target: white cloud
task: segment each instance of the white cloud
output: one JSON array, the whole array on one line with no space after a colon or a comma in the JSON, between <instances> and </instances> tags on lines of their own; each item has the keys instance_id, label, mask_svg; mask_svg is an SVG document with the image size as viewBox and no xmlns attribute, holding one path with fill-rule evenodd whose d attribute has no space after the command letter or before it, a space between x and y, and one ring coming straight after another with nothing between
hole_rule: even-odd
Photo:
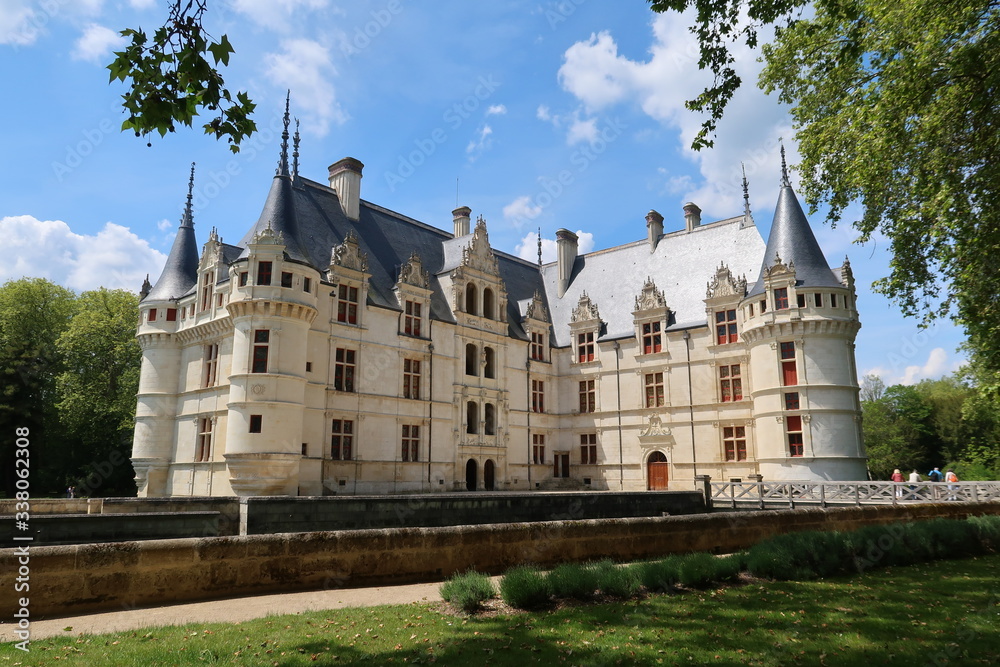
<instances>
[{"instance_id":1,"label":"white cloud","mask_svg":"<svg viewBox=\"0 0 1000 667\"><path fill-rule=\"evenodd\" d=\"M307 11L312 11L327 8L328 0L231 0L231 6L237 12L245 15L260 26L282 32L288 31L291 27L290 19L295 12L301 8Z\"/></svg>"},{"instance_id":2,"label":"white cloud","mask_svg":"<svg viewBox=\"0 0 1000 667\"><path fill-rule=\"evenodd\" d=\"M91 23L86 26L82 35L76 42L72 54L74 59L98 63L102 62L114 49L122 46L126 43L126 39L115 31L95 23Z\"/></svg>"},{"instance_id":3,"label":"white cloud","mask_svg":"<svg viewBox=\"0 0 1000 667\"><path fill-rule=\"evenodd\" d=\"M925 379L937 379L958 370L964 363L963 359L951 360L947 351L941 347L935 347L928 352L927 360L922 364L915 364L903 366L900 359L890 359L891 368L879 366L866 371L861 375L873 374L880 376L887 386L899 384L906 385L913 385Z\"/></svg>"},{"instance_id":4,"label":"white cloud","mask_svg":"<svg viewBox=\"0 0 1000 667\"><path fill-rule=\"evenodd\" d=\"M42 16L35 12L28 0L0 0L0 44L6 44L26 46L34 43L41 31L45 23Z\"/></svg>"},{"instance_id":5,"label":"white cloud","mask_svg":"<svg viewBox=\"0 0 1000 667\"><path fill-rule=\"evenodd\" d=\"M466 148L466 153L470 155L470 160L473 161L483 152L492 146L492 137L493 131L490 125L484 124L476 131L476 135L474 139L470 141Z\"/></svg>"},{"instance_id":6,"label":"white cloud","mask_svg":"<svg viewBox=\"0 0 1000 667\"><path fill-rule=\"evenodd\" d=\"M528 232L516 247L515 252L518 257L531 261L536 261L538 254L538 232ZM557 247L556 240L542 238L542 263L549 263L557 260ZM591 252L594 247L594 237L592 233L577 230L578 242L578 254L582 255Z\"/></svg>"},{"instance_id":7,"label":"white cloud","mask_svg":"<svg viewBox=\"0 0 1000 667\"><path fill-rule=\"evenodd\" d=\"M540 105L537 109L536 113L536 117L541 120L547 122L551 120L552 116L549 109L546 105Z\"/></svg>"},{"instance_id":8,"label":"white cloud","mask_svg":"<svg viewBox=\"0 0 1000 667\"><path fill-rule=\"evenodd\" d=\"M574 118L570 125L567 135L567 143L571 146L581 142L594 143L598 137L597 121L596 117L586 119Z\"/></svg>"},{"instance_id":9,"label":"white cloud","mask_svg":"<svg viewBox=\"0 0 1000 667\"><path fill-rule=\"evenodd\" d=\"M690 13L658 14L652 21L653 38L648 60L632 60L620 54L613 36L606 31L594 35L567 48L558 76L561 86L578 100L585 115L589 116L620 104L637 104L644 114L679 131L683 154L696 163L703 178L700 185L693 183L679 198L697 202L711 220L733 215L742 209L741 162L745 163L751 186L751 203L754 208L772 208L776 197L779 180L778 138L783 136L790 164L796 162L797 154L787 110L754 86L762 65L756 61L756 54L744 46L732 46L736 62L734 66L744 83L728 106L725 117L719 125L715 148L694 152L689 147L704 118L684 108L685 101L694 98L711 80L711 73L697 69L698 43L687 28L693 22ZM579 110L575 122L569 126L569 141L586 138L586 121L580 121ZM664 189L670 190L680 184L667 172Z\"/></svg>"},{"instance_id":10,"label":"white cloud","mask_svg":"<svg viewBox=\"0 0 1000 667\"><path fill-rule=\"evenodd\" d=\"M487 116L494 115L503 115L507 113L507 109L505 105L501 104L491 105L487 108L486 114Z\"/></svg>"},{"instance_id":11,"label":"white cloud","mask_svg":"<svg viewBox=\"0 0 1000 667\"><path fill-rule=\"evenodd\" d=\"M162 219L156 223L157 225L157 229L161 231L166 231L172 228L174 224L170 220L166 219Z\"/></svg>"},{"instance_id":12,"label":"white cloud","mask_svg":"<svg viewBox=\"0 0 1000 667\"><path fill-rule=\"evenodd\" d=\"M542 212L542 208L532 203L531 197L526 195L517 198L502 209L504 217L518 227L522 226L525 221L535 219Z\"/></svg>"},{"instance_id":13,"label":"white cloud","mask_svg":"<svg viewBox=\"0 0 1000 667\"><path fill-rule=\"evenodd\" d=\"M325 136L328 131L330 122L343 124L348 118L336 98L336 92L330 79L338 74L331 61L329 50L317 42L306 39L290 39L281 42L283 53L266 53L264 59L268 78L282 88L290 88L296 108L305 110L303 122L307 129L319 136Z\"/></svg>"},{"instance_id":14,"label":"white cloud","mask_svg":"<svg viewBox=\"0 0 1000 667\"><path fill-rule=\"evenodd\" d=\"M129 4L135 9L141 10L145 9L149 9L155 5L157 0L129 0Z\"/></svg>"},{"instance_id":15,"label":"white cloud","mask_svg":"<svg viewBox=\"0 0 1000 667\"><path fill-rule=\"evenodd\" d=\"M96 235L76 235L64 221L41 221L29 215L3 217L0 221L0 232L5 240L0 250L0 282L23 277L42 277L69 288L81 291L99 287L122 288L138 291L147 273L153 283L163 267L166 257L125 227L108 222Z\"/></svg>"}]
</instances>

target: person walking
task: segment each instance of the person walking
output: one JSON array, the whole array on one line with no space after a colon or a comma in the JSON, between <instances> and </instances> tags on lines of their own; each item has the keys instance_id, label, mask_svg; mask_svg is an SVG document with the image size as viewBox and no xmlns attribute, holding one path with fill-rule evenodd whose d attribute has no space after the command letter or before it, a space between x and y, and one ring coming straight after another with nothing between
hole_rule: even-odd
<instances>
[{"instance_id":1,"label":"person walking","mask_svg":"<svg viewBox=\"0 0 1000 667\"><path fill-rule=\"evenodd\" d=\"M945 480L948 484L948 500L957 500L957 492L959 479L954 471L950 470L945 473Z\"/></svg>"},{"instance_id":2,"label":"person walking","mask_svg":"<svg viewBox=\"0 0 1000 667\"><path fill-rule=\"evenodd\" d=\"M922 481L920 475L915 468L909 475L908 481L910 484L910 500L918 500L917 490L918 484Z\"/></svg>"},{"instance_id":3,"label":"person walking","mask_svg":"<svg viewBox=\"0 0 1000 667\"><path fill-rule=\"evenodd\" d=\"M890 478L892 482L896 483L895 490L895 494L897 498L901 498L903 495L903 491L902 487L898 485L904 481L904 479L900 469L896 468Z\"/></svg>"},{"instance_id":4,"label":"person walking","mask_svg":"<svg viewBox=\"0 0 1000 667\"><path fill-rule=\"evenodd\" d=\"M942 482L943 476L939 468L935 467L928 474L929 481L934 482Z\"/></svg>"}]
</instances>

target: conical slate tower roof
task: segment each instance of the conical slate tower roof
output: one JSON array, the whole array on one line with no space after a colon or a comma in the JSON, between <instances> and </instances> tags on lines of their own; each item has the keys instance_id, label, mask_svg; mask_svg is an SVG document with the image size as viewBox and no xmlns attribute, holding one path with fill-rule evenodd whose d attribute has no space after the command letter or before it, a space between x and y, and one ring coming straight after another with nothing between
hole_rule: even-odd
<instances>
[{"instance_id":1,"label":"conical slate tower roof","mask_svg":"<svg viewBox=\"0 0 1000 667\"><path fill-rule=\"evenodd\" d=\"M775 263L776 256L786 265L794 263L797 286L818 287L843 287L830 268L788 179L784 161L784 151L782 147L782 176L781 187L759 277L747 296L764 293L764 271Z\"/></svg>"},{"instance_id":2,"label":"conical slate tower roof","mask_svg":"<svg viewBox=\"0 0 1000 667\"><path fill-rule=\"evenodd\" d=\"M192 196L194 177L194 164L192 163L186 207L175 240L165 263L164 268L156 283L145 297L144 301L165 301L178 299L190 291L197 281L199 254L194 228L192 209Z\"/></svg>"}]
</instances>

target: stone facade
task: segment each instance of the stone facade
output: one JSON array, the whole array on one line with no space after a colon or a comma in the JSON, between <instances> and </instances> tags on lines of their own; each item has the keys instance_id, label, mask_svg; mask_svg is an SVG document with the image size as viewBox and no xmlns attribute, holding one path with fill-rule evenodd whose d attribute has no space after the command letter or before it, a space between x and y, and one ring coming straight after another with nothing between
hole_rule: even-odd
<instances>
[{"instance_id":1,"label":"stone facade","mask_svg":"<svg viewBox=\"0 0 1000 667\"><path fill-rule=\"evenodd\" d=\"M692 488L697 473L725 479L761 474L767 479L856 480L866 476L853 348L858 321L850 264L830 270L786 181L766 248L747 208L741 216L702 225L698 206L685 205L683 229L664 234L664 217L652 210L645 218L645 240L578 256L576 234L558 231L558 261L547 264L529 262L491 249L485 220L471 224L471 208L453 211L454 235L359 199L362 163L350 157L331 166L329 186L305 179L287 168L287 143L260 218L238 245L224 244L213 229L199 254L189 207L166 267L154 287L145 286L138 335L143 351L133 459L140 496L373 494L481 490Z\"/></svg>"}]
</instances>

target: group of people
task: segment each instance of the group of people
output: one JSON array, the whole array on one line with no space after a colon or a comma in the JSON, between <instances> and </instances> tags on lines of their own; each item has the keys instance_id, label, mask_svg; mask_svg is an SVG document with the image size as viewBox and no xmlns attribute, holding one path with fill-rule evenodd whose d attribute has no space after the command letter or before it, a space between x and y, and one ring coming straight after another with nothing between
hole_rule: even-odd
<instances>
[{"instance_id":1,"label":"group of people","mask_svg":"<svg viewBox=\"0 0 1000 667\"><path fill-rule=\"evenodd\" d=\"M956 500L957 496L955 483L959 482L959 479L953 470L949 470L943 474L938 467L934 467L927 475L928 481L933 482L939 482L944 481L948 483L948 500ZM907 481L911 485L919 483L923 481L916 469L912 470ZM898 483L904 482L904 477L899 468L896 468L890 478L891 481ZM896 497L901 498L905 495L904 487L897 487L896 492ZM915 486L909 487L911 493L915 490Z\"/></svg>"}]
</instances>

